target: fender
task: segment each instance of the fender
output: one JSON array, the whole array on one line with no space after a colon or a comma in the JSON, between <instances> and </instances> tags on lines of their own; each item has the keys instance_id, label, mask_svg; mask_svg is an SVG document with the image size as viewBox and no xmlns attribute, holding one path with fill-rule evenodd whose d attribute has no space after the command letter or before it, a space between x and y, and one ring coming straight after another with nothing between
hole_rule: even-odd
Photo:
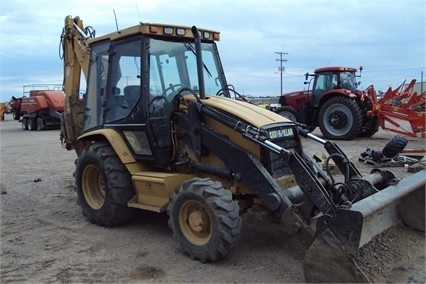
<instances>
[{"instance_id":1,"label":"fender","mask_svg":"<svg viewBox=\"0 0 426 284\"><path fill-rule=\"evenodd\" d=\"M136 161L129 147L128 147L120 133L115 130L111 129L98 129L79 136L77 140L96 141L102 140L101 137L105 138L113 148L116 153L124 165L125 164L127 167L127 164L136 163Z\"/></svg>"},{"instance_id":2,"label":"fender","mask_svg":"<svg viewBox=\"0 0 426 284\"><path fill-rule=\"evenodd\" d=\"M357 95L353 93L348 90L342 89L336 89L338 90L334 90L331 92L327 92L321 97L320 101L320 105L321 105L330 98L333 97L338 96L347 97L352 99L356 99L357 97Z\"/></svg>"}]
</instances>

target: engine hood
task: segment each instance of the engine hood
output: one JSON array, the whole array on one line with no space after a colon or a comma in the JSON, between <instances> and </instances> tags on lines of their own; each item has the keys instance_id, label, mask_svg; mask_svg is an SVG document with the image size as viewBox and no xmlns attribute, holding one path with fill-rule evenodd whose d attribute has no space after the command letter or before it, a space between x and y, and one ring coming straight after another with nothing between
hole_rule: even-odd
<instances>
[{"instance_id":1,"label":"engine hood","mask_svg":"<svg viewBox=\"0 0 426 284\"><path fill-rule=\"evenodd\" d=\"M222 111L240 120L250 124L258 128L273 124L292 123L291 121L284 117L271 111L256 105L246 102L237 100L230 98L219 96L209 96L202 100L203 104L214 108ZM192 96L185 96L185 99L194 101L196 99Z\"/></svg>"}]
</instances>

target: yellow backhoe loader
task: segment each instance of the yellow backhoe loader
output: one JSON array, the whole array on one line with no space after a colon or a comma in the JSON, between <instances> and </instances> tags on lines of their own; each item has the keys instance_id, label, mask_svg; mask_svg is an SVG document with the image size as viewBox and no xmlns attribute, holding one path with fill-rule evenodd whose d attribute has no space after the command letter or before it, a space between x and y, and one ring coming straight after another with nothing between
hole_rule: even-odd
<instances>
[{"instance_id":1,"label":"yellow backhoe loader","mask_svg":"<svg viewBox=\"0 0 426 284\"><path fill-rule=\"evenodd\" d=\"M312 282L331 281L350 282L367 280L356 264L358 248L374 235L401 220L424 230L424 170L415 178L399 181L391 171L375 169L369 175L363 176L335 143L318 138L297 124L279 115L247 102L226 80L216 43L220 38L219 32L195 27L143 23L99 37L77 17L66 16L62 36L64 71L65 110L61 119L61 140L64 147L77 153L75 177L77 194L84 214L90 222L104 226L120 225L131 220L136 209L168 213L170 227L183 252L202 262L216 261L227 256L237 245L240 238L242 223L241 215L254 205L261 205L279 220L285 229L312 243L306 253L304 268L306 280ZM342 181L338 181L303 152L300 136L308 137L323 145L330 158L342 173ZM85 76L86 90L80 98L81 78L81 71ZM410 208L413 202L419 202L421 196L418 217Z\"/></svg>"}]
</instances>

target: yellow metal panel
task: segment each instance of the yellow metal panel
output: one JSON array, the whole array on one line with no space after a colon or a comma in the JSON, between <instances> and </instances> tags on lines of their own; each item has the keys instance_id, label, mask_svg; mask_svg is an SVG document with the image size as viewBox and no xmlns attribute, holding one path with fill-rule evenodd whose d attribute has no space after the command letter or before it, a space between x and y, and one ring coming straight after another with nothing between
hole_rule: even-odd
<instances>
[{"instance_id":1,"label":"yellow metal panel","mask_svg":"<svg viewBox=\"0 0 426 284\"><path fill-rule=\"evenodd\" d=\"M195 175L189 174L168 173L160 172L140 172L132 175L132 179L137 196L137 199L133 201L141 205L131 205L134 207L142 208L155 211L154 208L164 208L167 204L172 193L177 187L185 181L195 177Z\"/></svg>"}]
</instances>

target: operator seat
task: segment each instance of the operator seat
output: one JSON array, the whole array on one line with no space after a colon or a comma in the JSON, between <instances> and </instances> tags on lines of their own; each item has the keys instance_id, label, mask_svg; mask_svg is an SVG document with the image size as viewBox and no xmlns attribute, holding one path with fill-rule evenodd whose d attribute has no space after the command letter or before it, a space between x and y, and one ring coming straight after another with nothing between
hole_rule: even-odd
<instances>
[{"instance_id":1,"label":"operator seat","mask_svg":"<svg viewBox=\"0 0 426 284\"><path fill-rule=\"evenodd\" d=\"M140 97L140 86L138 85L129 85L123 88L124 95L124 98L127 103L128 104L130 109L131 109L135 106L138 101Z\"/></svg>"}]
</instances>

